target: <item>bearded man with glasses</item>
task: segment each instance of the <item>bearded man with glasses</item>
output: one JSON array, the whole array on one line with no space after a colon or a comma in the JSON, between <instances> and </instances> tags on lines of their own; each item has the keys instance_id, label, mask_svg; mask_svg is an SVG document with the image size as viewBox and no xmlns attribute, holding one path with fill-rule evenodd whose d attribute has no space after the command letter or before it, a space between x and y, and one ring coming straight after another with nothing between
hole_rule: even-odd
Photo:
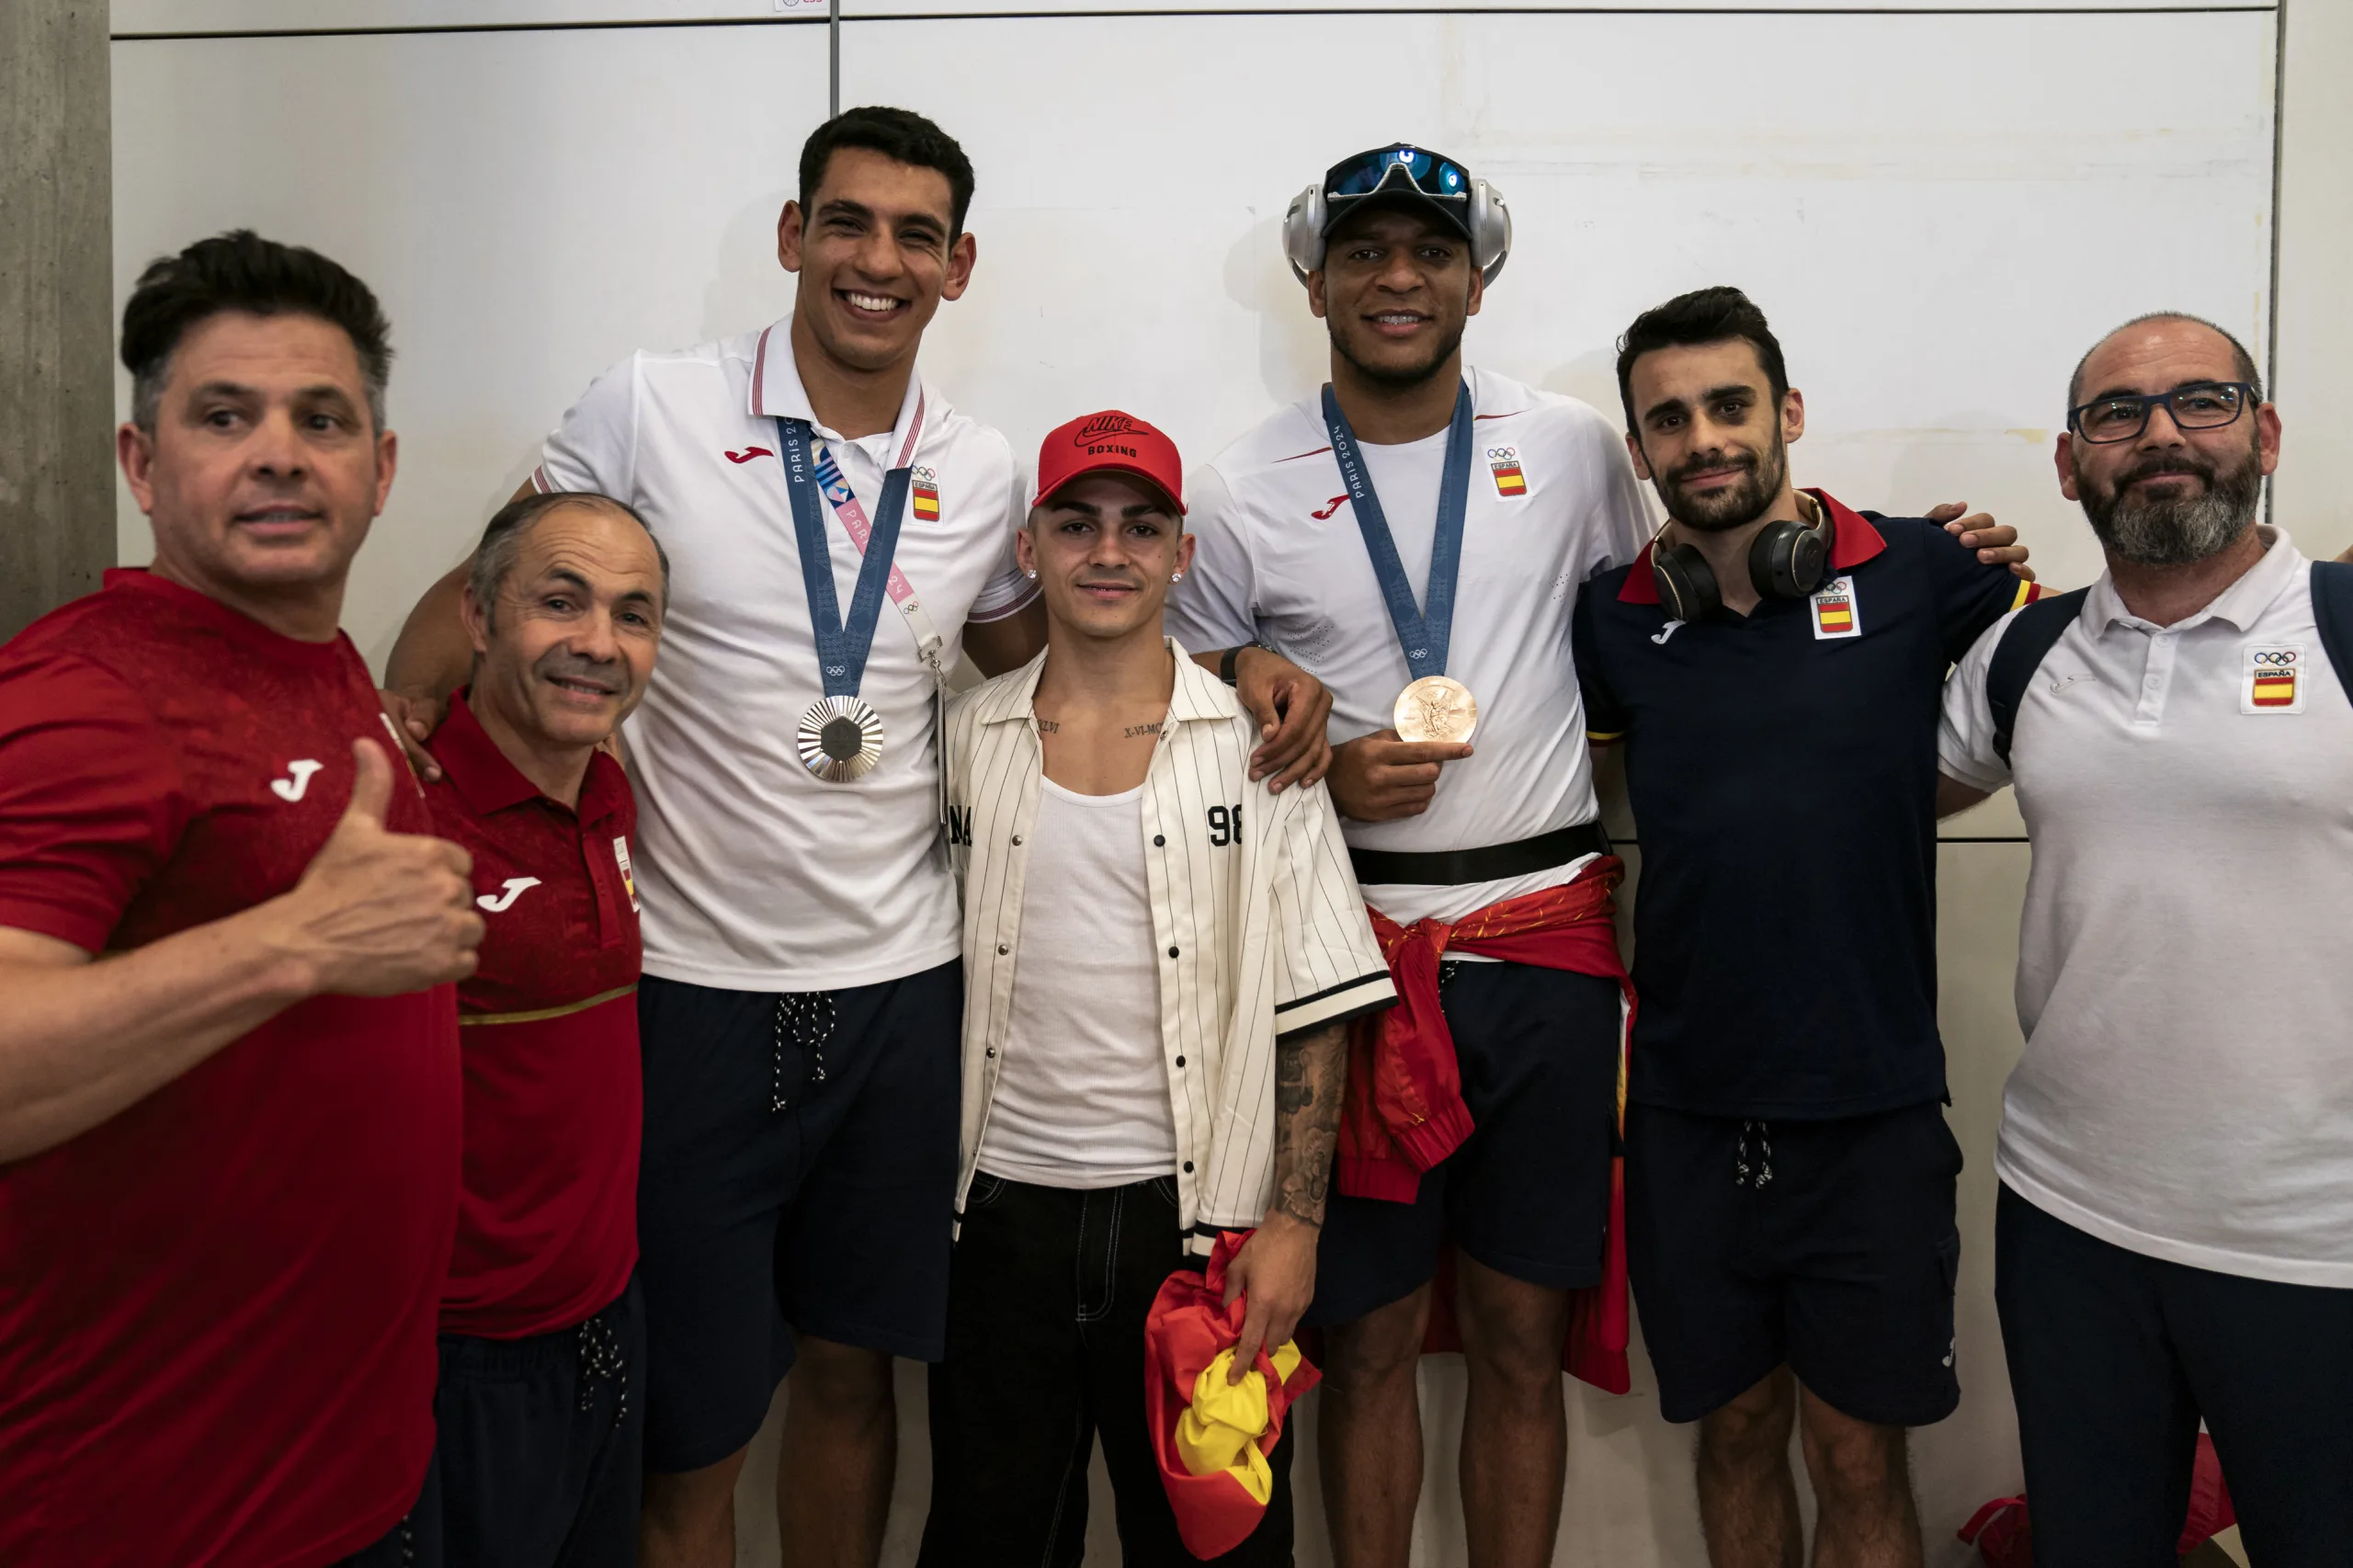
<instances>
[{"instance_id":1,"label":"bearded man with glasses","mask_svg":"<svg viewBox=\"0 0 2353 1568\"><path fill-rule=\"evenodd\" d=\"M2353 1524L2353 1088L2346 1021L2353 1013L2353 565L2307 562L2283 529L2258 523L2262 482L2278 465L2282 428L2247 350L2218 326L2172 312L2132 321L2097 343L2077 369L2056 457L2062 492L2082 505L2109 565L2092 587L2029 606L1984 635L1949 682L1938 751L1950 804L2014 782L2034 853L2023 915L2017 998L2027 1049L2007 1086L1997 1158L1996 1296L2018 1416L2039 1561L2129 1565L2173 1563L2201 1420L2216 1442L2251 1558L2269 1568L2342 1562Z\"/></svg>"}]
</instances>

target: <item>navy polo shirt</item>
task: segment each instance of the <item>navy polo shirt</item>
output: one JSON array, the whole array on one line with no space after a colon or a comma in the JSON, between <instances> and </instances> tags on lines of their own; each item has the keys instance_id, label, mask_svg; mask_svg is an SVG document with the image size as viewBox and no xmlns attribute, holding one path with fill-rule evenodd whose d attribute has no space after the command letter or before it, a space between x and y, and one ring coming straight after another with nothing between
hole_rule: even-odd
<instances>
[{"instance_id":1,"label":"navy polo shirt","mask_svg":"<svg viewBox=\"0 0 2353 1568\"><path fill-rule=\"evenodd\" d=\"M1808 601L1764 600L1749 616L1671 623L1657 599L1648 556L1589 580L1574 619L1574 658L1595 742L1623 738L1641 853L1633 978L1639 998L1630 1094L1634 1101L1702 1115L1824 1119L1864 1114L1943 1098L1946 1071L1936 1016L1935 911L1937 728L1945 675L1986 628L2033 592L2005 567L1984 565L1936 522L1865 517L1813 490L1834 517L1833 581Z\"/></svg>"}]
</instances>

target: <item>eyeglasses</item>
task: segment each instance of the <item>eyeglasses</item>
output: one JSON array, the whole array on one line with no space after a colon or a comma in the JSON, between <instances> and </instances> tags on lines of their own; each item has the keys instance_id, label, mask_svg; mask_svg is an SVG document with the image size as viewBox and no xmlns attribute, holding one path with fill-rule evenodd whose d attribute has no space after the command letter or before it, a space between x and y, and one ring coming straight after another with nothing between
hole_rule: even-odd
<instances>
[{"instance_id":1,"label":"eyeglasses","mask_svg":"<svg viewBox=\"0 0 2353 1568\"><path fill-rule=\"evenodd\" d=\"M2082 439L2097 445L2135 439L2146 429L2152 408L2163 403L2176 426L2182 430L2219 428L2235 423L2248 404L2256 400L2254 389L2249 383L2199 382L2152 394L2123 393L2103 398L2069 411L2068 425Z\"/></svg>"},{"instance_id":2,"label":"eyeglasses","mask_svg":"<svg viewBox=\"0 0 2353 1568\"><path fill-rule=\"evenodd\" d=\"M1402 170L1404 180L1425 196L1436 199L1464 199L1470 195L1471 178L1466 169L1450 159L1421 148L1402 143L1347 158L1327 171L1324 189L1326 199L1370 195L1388 183Z\"/></svg>"}]
</instances>

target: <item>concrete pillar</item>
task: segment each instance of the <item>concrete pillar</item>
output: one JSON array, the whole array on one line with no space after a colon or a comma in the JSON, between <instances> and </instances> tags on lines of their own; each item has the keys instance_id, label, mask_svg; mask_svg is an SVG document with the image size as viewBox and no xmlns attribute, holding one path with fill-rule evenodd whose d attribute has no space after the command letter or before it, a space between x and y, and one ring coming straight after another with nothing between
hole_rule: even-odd
<instances>
[{"instance_id":1,"label":"concrete pillar","mask_svg":"<svg viewBox=\"0 0 2353 1568\"><path fill-rule=\"evenodd\" d=\"M115 558L115 502L110 435L114 420L108 6L106 0L0 0L0 640L62 602L93 590Z\"/></svg>"}]
</instances>

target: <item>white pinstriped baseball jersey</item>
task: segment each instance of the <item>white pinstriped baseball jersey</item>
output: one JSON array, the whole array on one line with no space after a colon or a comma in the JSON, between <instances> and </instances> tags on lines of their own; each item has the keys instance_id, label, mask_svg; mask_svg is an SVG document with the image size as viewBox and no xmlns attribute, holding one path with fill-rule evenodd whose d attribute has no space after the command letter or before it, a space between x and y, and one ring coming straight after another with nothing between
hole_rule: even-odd
<instances>
[{"instance_id":1,"label":"white pinstriped baseball jersey","mask_svg":"<svg viewBox=\"0 0 2353 1568\"><path fill-rule=\"evenodd\" d=\"M1246 773L1258 729L1230 690L1169 640L1176 675L1168 713L1143 786L1139 851L1146 866L1158 982L1160 1033L1176 1126L1180 1219L1194 1252L1210 1252L1216 1230L1250 1228L1263 1219L1274 1192L1276 1039L1393 1003L1395 993L1347 859L1335 811L1322 784L1271 794ZM961 695L948 717L950 856L962 890L965 994L960 1211L973 1175L1002 1061L1021 1043L1007 1038L1017 964L1054 962L1054 953L1026 949L1020 934L1029 841L1038 819L1043 770L1032 699L1048 654Z\"/></svg>"}]
</instances>

